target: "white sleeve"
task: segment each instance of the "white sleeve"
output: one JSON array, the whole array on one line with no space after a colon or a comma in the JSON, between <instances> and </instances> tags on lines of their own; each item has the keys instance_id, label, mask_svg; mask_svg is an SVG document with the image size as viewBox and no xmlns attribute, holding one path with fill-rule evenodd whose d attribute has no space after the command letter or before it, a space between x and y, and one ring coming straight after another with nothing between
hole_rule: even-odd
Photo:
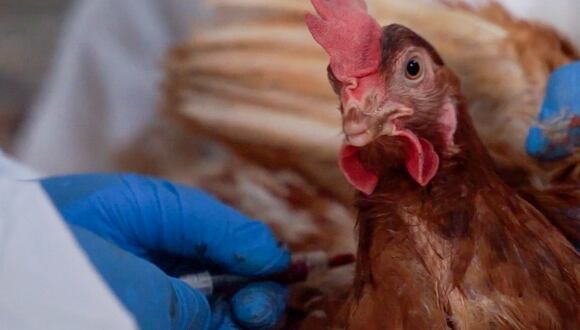
<instances>
[{"instance_id":1,"label":"white sleeve","mask_svg":"<svg viewBox=\"0 0 580 330\"><path fill-rule=\"evenodd\" d=\"M83 0L77 2L64 25L64 30L51 72L37 101L16 143L16 158L48 175L85 171L104 171L114 169L114 155L134 139L141 130L152 121L160 99L161 82L163 77L163 59L169 47L188 34L196 17L203 16L199 0Z\"/></svg>"},{"instance_id":2,"label":"white sleeve","mask_svg":"<svg viewBox=\"0 0 580 330\"><path fill-rule=\"evenodd\" d=\"M0 178L0 329L96 329L135 329L136 325L130 315L99 276L88 259L80 249L75 240L39 185L33 182L21 182Z\"/></svg>"},{"instance_id":3,"label":"white sleeve","mask_svg":"<svg viewBox=\"0 0 580 330\"><path fill-rule=\"evenodd\" d=\"M20 164L17 162L11 159L0 150L0 178L25 179L32 179L37 178L41 175L38 173L24 165Z\"/></svg>"}]
</instances>

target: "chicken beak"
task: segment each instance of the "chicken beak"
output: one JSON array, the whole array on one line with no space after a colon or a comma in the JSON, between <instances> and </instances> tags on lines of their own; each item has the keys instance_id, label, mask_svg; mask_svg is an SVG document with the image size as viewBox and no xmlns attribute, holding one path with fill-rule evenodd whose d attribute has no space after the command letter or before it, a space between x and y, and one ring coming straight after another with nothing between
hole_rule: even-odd
<instances>
[{"instance_id":1,"label":"chicken beak","mask_svg":"<svg viewBox=\"0 0 580 330\"><path fill-rule=\"evenodd\" d=\"M373 141L376 138L383 135L393 135L395 126L399 118L412 115L414 110L400 103L396 102L390 100L387 94L388 89L385 85L385 79L381 74L375 73L370 75L358 78L351 78L343 81L343 87L341 91L341 99L343 118L343 131L345 135L347 144L357 147L362 147Z\"/></svg>"},{"instance_id":2,"label":"chicken beak","mask_svg":"<svg viewBox=\"0 0 580 330\"><path fill-rule=\"evenodd\" d=\"M371 115L361 110L361 108L357 105L350 104L343 112L343 131L344 131L347 143L353 146L361 147L369 143L373 139L372 124L372 120Z\"/></svg>"},{"instance_id":3,"label":"chicken beak","mask_svg":"<svg viewBox=\"0 0 580 330\"><path fill-rule=\"evenodd\" d=\"M380 90L377 86L376 78L377 74L359 79L353 79L346 84L341 94L341 100L343 116L343 131L345 135L347 143L353 146L361 147L371 142L374 137L373 126L374 114L379 105Z\"/></svg>"},{"instance_id":4,"label":"chicken beak","mask_svg":"<svg viewBox=\"0 0 580 330\"><path fill-rule=\"evenodd\" d=\"M363 102L363 106L358 100L350 100L343 112L343 130L348 144L357 147L362 147L368 144L380 136L393 136L402 118L409 117L414 113L413 109L396 102L387 101L380 103L373 101L369 101Z\"/></svg>"}]
</instances>

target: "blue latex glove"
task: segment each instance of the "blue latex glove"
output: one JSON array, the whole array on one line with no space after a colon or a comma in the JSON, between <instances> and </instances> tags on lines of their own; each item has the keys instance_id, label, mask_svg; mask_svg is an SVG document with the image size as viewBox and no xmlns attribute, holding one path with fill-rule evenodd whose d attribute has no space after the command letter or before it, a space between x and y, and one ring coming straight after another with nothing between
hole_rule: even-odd
<instances>
[{"instance_id":1,"label":"blue latex glove","mask_svg":"<svg viewBox=\"0 0 580 330\"><path fill-rule=\"evenodd\" d=\"M205 296L174 277L191 271L211 270L251 276L283 271L290 263L290 253L282 248L266 225L249 219L201 191L162 180L134 175L107 175L90 174L43 179L41 183L98 272L143 329L268 329L274 327L284 310L287 294L286 288L274 283L256 283L240 290L228 301L224 298L208 300Z\"/></svg>"},{"instance_id":2,"label":"blue latex glove","mask_svg":"<svg viewBox=\"0 0 580 330\"><path fill-rule=\"evenodd\" d=\"M526 149L530 156L548 160L558 159L570 155L576 148L580 147L580 62L575 62L561 67L552 73L547 85L545 98L538 119L538 123L532 126L529 131L526 143Z\"/></svg>"}]
</instances>

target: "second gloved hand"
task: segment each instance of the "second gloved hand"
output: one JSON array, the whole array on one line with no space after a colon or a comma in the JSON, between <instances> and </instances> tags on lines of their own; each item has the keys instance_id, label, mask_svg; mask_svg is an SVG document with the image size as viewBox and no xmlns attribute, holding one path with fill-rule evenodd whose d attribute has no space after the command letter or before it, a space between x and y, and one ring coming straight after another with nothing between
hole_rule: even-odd
<instances>
[{"instance_id":1,"label":"second gloved hand","mask_svg":"<svg viewBox=\"0 0 580 330\"><path fill-rule=\"evenodd\" d=\"M42 179L42 185L60 212L83 249L100 274L127 309L132 313L141 329L266 329L274 327L283 313L287 293L285 288L275 283L255 283L241 290L229 301L221 299L211 304L205 296L174 277L190 272L208 270L251 276L280 272L288 267L290 260L289 252L281 247L268 227L262 223L249 219L201 191L162 180L134 175L103 175L91 174Z\"/></svg>"},{"instance_id":2,"label":"second gloved hand","mask_svg":"<svg viewBox=\"0 0 580 330\"><path fill-rule=\"evenodd\" d=\"M539 114L537 123L530 127L526 143L526 149L528 154L533 157L544 160L555 160L566 157L574 153L580 146L580 62L573 62L559 68L552 73L547 83L545 97Z\"/></svg>"}]
</instances>

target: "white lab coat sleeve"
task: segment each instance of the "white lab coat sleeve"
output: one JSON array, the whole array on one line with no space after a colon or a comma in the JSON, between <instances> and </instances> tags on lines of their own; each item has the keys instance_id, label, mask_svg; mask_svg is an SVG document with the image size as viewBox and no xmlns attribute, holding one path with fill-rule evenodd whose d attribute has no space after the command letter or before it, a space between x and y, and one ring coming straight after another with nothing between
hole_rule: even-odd
<instances>
[{"instance_id":1,"label":"white lab coat sleeve","mask_svg":"<svg viewBox=\"0 0 580 330\"><path fill-rule=\"evenodd\" d=\"M39 178L40 174L32 169L13 160L3 153L3 152L0 148L0 178L25 179L32 179Z\"/></svg>"},{"instance_id":2,"label":"white lab coat sleeve","mask_svg":"<svg viewBox=\"0 0 580 330\"><path fill-rule=\"evenodd\" d=\"M135 139L145 126L151 123L160 100L161 83L163 78L163 58L170 46L188 35L196 18L203 15L199 0L84 0L76 2L64 26L64 31L51 71L40 95L16 142L16 159L48 175L93 171L106 171L114 169L114 156Z\"/></svg>"},{"instance_id":3,"label":"white lab coat sleeve","mask_svg":"<svg viewBox=\"0 0 580 330\"><path fill-rule=\"evenodd\" d=\"M17 181L0 177L0 329L32 329L134 329L137 325L122 304L118 301L84 254L38 183Z\"/></svg>"}]
</instances>

